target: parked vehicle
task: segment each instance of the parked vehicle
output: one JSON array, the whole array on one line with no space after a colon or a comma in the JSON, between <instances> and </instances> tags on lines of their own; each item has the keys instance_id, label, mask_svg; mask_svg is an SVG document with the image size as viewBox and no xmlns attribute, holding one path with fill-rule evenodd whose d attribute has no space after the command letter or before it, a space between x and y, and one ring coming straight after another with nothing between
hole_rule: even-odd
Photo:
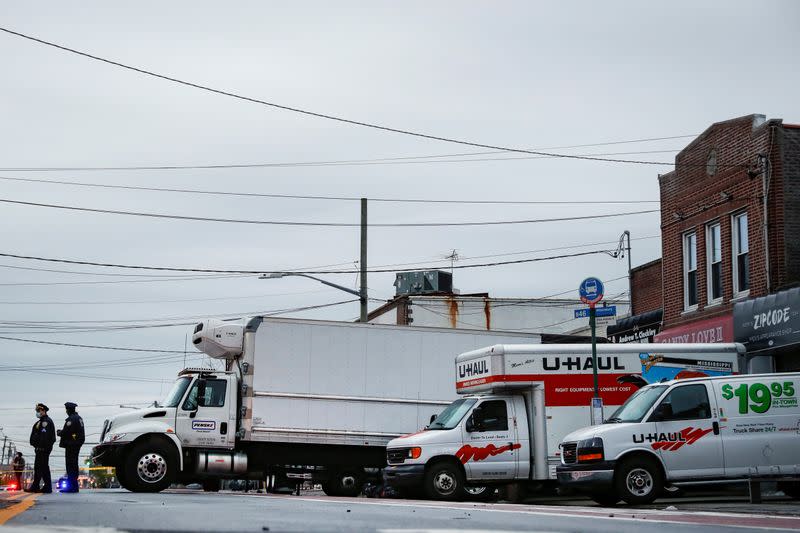
<instances>
[{"instance_id":1,"label":"parked vehicle","mask_svg":"<svg viewBox=\"0 0 800 533\"><path fill-rule=\"evenodd\" d=\"M578 430L564 437L562 444L562 464L557 467L559 481L563 484L589 493L599 504L610 505L622 500L630 504L649 503L661 495L667 483L679 487L681 483L745 480L749 478L777 480L783 493L800 499L800 407L798 403L800 373L697 378L653 384L640 389L602 425Z\"/></svg>"},{"instance_id":2,"label":"parked vehicle","mask_svg":"<svg viewBox=\"0 0 800 533\"><path fill-rule=\"evenodd\" d=\"M385 445L390 439L422 428L433 414L457 397L448 375L453 356L464 351L499 342L539 343L539 335L470 330L460 330L256 317L245 325L209 320L197 325L193 335L194 346L209 356L226 361L226 371L197 368L182 371L169 394L159 406L119 415L105 422L99 445L92 450L95 463L115 467L120 484L131 491L161 491L172 483L200 482L207 491L219 490L221 478L320 482L328 495L358 495L370 475L377 477L385 462Z\"/></svg>"},{"instance_id":3,"label":"parked vehicle","mask_svg":"<svg viewBox=\"0 0 800 533\"><path fill-rule=\"evenodd\" d=\"M488 496L487 485L515 483L530 487L556 482L556 467L561 460L558 445L564 436L590 422L590 405L594 391L591 346L582 344L567 345L497 345L461 354L455 360L455 387L462 396L434 418L424 431L395 439L388 443L386 477L391 485L401 490L424 490L429 497L442 500L483 498ZM635 392L640 383L685 374L730 374L738 371L743 346L734 344L609 344L597 346L597 364L600 395L608 408L620 406Z\"/></svg>"}]
</instances>

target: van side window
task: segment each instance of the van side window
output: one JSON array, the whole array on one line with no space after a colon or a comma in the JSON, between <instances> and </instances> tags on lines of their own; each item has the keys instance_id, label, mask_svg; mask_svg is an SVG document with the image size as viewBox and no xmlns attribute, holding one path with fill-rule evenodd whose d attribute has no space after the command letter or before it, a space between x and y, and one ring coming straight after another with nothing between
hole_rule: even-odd
<instances>
[{"instance_id":1,"label":"van side window","mask_svg":"<svg viewBox=\"0 0 800 533\"><path fill-rule=\"evenodd\" d=\"M702 384L697 384L677 387L670 392L668 394L657 409L660 421L706 419L711 417L711 411L706 386Z\"/></svg>"},{"instance_id":2,"label":"van side window","mask_svg":"<svg viewBox=\"0 0 800 533\"><path fill-rule=\"evenodd\" d=\"M204 394L200 397L199 407L223 407L225 404L226 380L218 380L210 379L205 381ZM198 382L195 383L187 396L182 406L182 410L192 411L196 410L198 406L198 397L199 389Z\"/></svg>"},{"instance_id":3,"label":"van side window","mask_svg":"<svg viewBox=\"0 0 800 533\"><path fill-rule=\"evenodd\" d=\"M505 400L493 400L484 402L479 405L480 409L480 419L476 420L477 424L478 430L482 432L493 431L508 431L508 425L507 405Z\"/></svg>"}]
</instances>

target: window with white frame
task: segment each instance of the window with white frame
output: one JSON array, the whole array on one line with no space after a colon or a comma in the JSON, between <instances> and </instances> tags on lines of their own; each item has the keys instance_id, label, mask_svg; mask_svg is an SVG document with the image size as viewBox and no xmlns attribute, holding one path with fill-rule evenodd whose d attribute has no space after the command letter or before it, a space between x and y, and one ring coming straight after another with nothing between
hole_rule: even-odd
<instances>
[{"instance_id":1,"label":"window with white frame","mask_svg":"<svg viewBox=\"0 0 800 533\"><path fill-rule=\"evenodd\" d=\"M748 223L747 212L737 214L732 217L733 269L733 282L734 296L738 296L743 295L749 291L750 278L749 273L749 248Z\"/></svg>"},{"instance_id":2,"label":"window with white frame","mask_svg":"<svg viewBox=\"0 0 800 533\"><path fill-rule=\"evenodd\" d=\"M718 222L707 226L706 231L707 278L708 303L714 303L721 301L723 296L722 289L722 272L721 227Z\"/></svg>"},{"instance_id":3,"label":"window with white frame","mask_svg":"<svg viewBox=\"0 0 800 533\"><path fill-rule=\"evenodd\" d=\"M687 310L693 310L697 308L698 301L697 280L697 255L696 251L697 245L696 232L683 234L683 244L684 266L683 270L684 300L684 308Z\"/></svg>"}]
</instances>

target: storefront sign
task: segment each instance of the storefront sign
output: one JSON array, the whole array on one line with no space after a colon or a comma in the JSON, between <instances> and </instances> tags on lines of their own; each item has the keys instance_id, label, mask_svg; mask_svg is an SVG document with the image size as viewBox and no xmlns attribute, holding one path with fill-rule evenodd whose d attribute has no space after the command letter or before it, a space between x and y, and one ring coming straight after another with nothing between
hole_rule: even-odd
<instances>
[{"instance_id":1,"label":"storefront sign","mask_svg":"<svg viewBox=\"0 0 800 533\"><path fill-rule=\"evenodd\" d=\"M771 349L793 344L800 343L800 288L794 288L766 296L737 303L734 308L735 341L746 344L748 353Z\"/></svg>"},{"instance_id":2,"label":"storefront sign","mask_svg":"<svg viewBox=\"0 0 800 533\"><path fill-rule=\"evenodd\" d=\"M659 333L661 325L662 315L662 310L655 310L649 312L617 320L616 324L609 326L607 330L607 336L610 341L614 343L648 343L653 342L653 337Z\"/></svg>"},{"instance_id":3,"label":"storefront sign","mask_svg":"<svg viewBox=\"0 0 800 533\"><path fill-rule=\"evenodd\" d=\"M685 325L666 330L655 336L654 341L657 343L712 343L733 342L734 337L733 332L733 315L726 315L724 316L702 320Z\"/></svg>"}]
</instances>

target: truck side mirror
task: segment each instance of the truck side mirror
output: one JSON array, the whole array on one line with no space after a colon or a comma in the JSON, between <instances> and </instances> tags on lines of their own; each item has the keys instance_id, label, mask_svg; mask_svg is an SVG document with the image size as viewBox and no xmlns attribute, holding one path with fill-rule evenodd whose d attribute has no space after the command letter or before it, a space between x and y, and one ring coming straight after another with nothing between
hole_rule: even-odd
<instances>
[{"instance_id":1,"label":"truck side mirror","mask_svg":"<svg viewBox=\"0 0 800 533\"><path fill-rule=\"evenodd\" d=\"M465 424L465 430L469 433L475 432L476 430L472 414L466 421Z\"/></svg>"},{"instance_id":2,"label":"truck side mirror","mask_svg":"<svg viewBox=\"0 0 800 533\"><path fill-rule=\"evenodd\" d=\"M433 423L437 417L437 415L436 414L432 414L429 421L429 425Z\"/></svg>"},{"instance_id":3,"label":"truck side mirror","mask_svg":"<svg viewBox=\"0 0 800 533\"><path fill-rule=\"evenodd\" d=\"M662 403L655 409L653 414L650 419L650 420L655 422L667 420L671 419L673 414L671 404L667 403Z\"/></svg>"}]
</instances>

